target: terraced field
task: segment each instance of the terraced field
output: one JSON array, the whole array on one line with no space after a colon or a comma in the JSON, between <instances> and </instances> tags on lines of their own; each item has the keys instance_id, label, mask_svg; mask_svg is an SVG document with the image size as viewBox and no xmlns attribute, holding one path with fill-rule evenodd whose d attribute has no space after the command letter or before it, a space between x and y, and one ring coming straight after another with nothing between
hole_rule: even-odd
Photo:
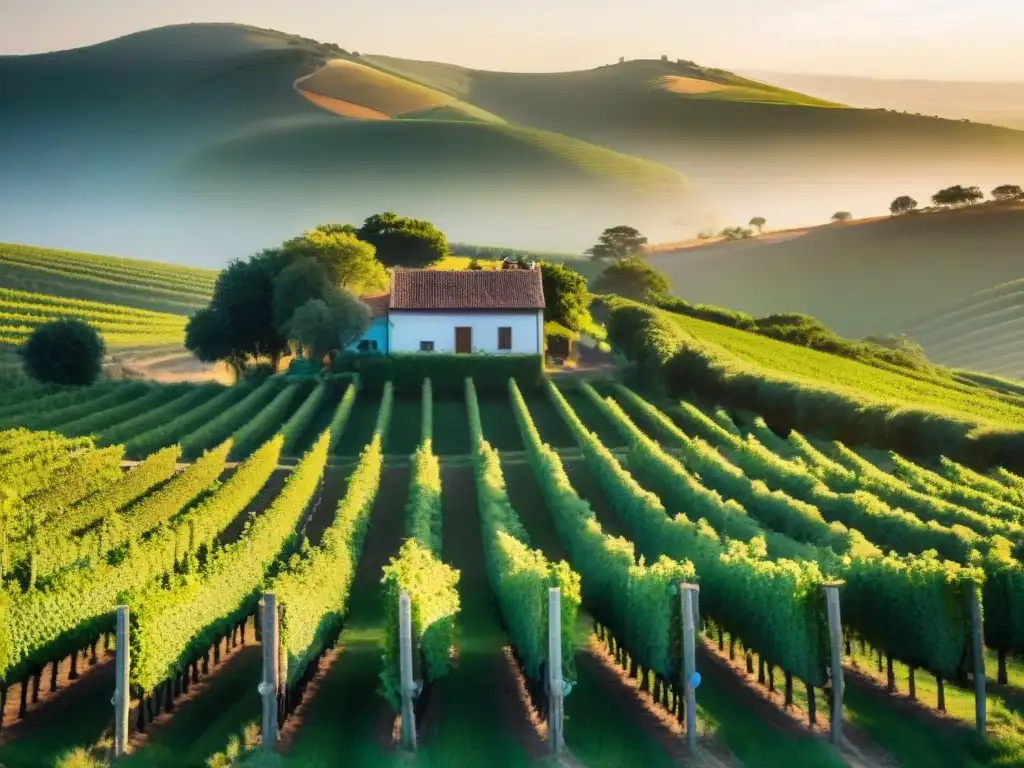
<instances>
[{"instance_id":1,"label":"terraced field","mask_svg":"<svg viewBox=\"0 0 1024 768\"><path fill-rule=\"evenodd\" d=\"M539 392L477 393L470 379L463 401L435 398L427 380L418 399L360 389L357 379L296 384L275 376L257 388L107 382L78 392L26 384L0 415L0 483L7 495L0 646L0 761L8 768L51 766L75 748L105 766L110 750L114 606L123 601L132 613L130 766L233 765L259 745L259 636L254 633L259 593L273 590L284 609L279 644L287 665L279 700L284 765L400 765L396 597L405 590L413 601L419 764L528 766L546 752L547 588L562 590L562 674L574 684L566 701L566 750L586 767L692 765L684 740L677 582L699 583L697 745L702 766L1017 765L1024 757L1024 666L1020 664L1024 526L1024 478L994 467L981 472L945 459L927 465L802 433L775 434L758 415L647 397L616 382L544 384ZM841 580L844 743L829 744L830 651L823 588ZM986 736L974 735L973 678L982 668L988 683ZM971 600L981 602L984 668L972 659Z\"/></svg>"}]
</instances>

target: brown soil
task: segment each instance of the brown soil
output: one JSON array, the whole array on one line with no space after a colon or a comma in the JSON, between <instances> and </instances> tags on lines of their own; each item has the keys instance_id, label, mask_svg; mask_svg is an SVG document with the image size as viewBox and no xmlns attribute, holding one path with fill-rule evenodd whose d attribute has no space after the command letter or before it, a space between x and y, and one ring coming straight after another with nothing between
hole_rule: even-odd
<instances>
[{"instance_id":1,"label":"brown soil","mask_svg":"<svg viewBox=\"0 0 1024 768\"><path fill-rule=\"evenodd\" d=\"M341 653L340 645L336 647L324 655L320 668L315 676L308 683L302 702L282 726L279 732L279 751L285 755L289 752L293 744L295 736L301 728L313 700L322 682Z\"/></svg>"},{"instance_id":2,"label":"brown soil","mask_svg":"<svg viewBox=\"0 0 1024 768\"><path fill-rule=\"evenodd\" d=\"M360 119L383 120L392 119L386 113L354 103L308 91L301 88L295 88L300 94L313 104L335 114L345 117Z\"/></svg>"},{"instance_id":3,"label":"brown soil","mask_svg":"<svg viewBox=\"0 0 1024 768\"><path fill-rule=\"evenodd\" d=\"M511 647L507 646L503 649L503 656L500 662L488 666L493 679L493 686L487 686L496 692L500 702L500 708L505 728L521 746L534 760L541 758L548 754L547 735L547 726L532 707L525 680L513 655Z\"/></svg>"},{"instance_id":4,"label":"brown soil","mask_svg":"<svg viewBox=\"0 0 1024 768\"><path fill-rule=\"evenodd\" d=\"M318 503L305 522L304 531L311 545L315 546L319 544L326 529L334 522L338 505L346 493L348 476L351 470L328 467L325 472Z\"/></svg>"},{"instance_id":5,"label":"brown soil","mask_svg":"<svg viewBox=\"0 0 1024 768\"><path fill-rule=\"evenodd\" d=\"M6 705L3 711L3 728L0 732L0 743L14 739L37 726L51 724L56 719L69 717L82 706L93 706L96 701L104 701L102 691L107 690L112 697L114 688L114 651L104 652L101 639L97 649L98 664L89 665L87 656L80 655L78 666L79 677L75 680L70 679L70 659L63 660L58 671L58 691L50 692L51 666L47 666L41 681L39 703L31 704L31 679L28 683L29 691L29 703L25 718L16 720L20 706L21 684L14 684L9 687ZM111 706L111 720L114 712ZM109 696L105 700L109 704Z\"/></svg>"}]
</instances>

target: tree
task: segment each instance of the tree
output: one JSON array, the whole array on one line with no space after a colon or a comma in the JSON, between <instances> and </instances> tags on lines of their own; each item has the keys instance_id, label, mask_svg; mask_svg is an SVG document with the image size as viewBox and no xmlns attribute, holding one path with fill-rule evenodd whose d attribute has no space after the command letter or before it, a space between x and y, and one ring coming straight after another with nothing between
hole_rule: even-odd
<instances>
[{"instance_id":1,"label":"tree","mask_svg":"<svg viewBox=\"0 0 1024 768\"><path fill-rule=\"evenodd\" d=\"M376 247L353 234L351 225L324 225L283 243L283 250L290 259L311 258L321 263L327 270L331 281L335 284L358 293L377 290L386 286L388 280L386 270L376 257Z\"/></svg>"},{"instance_id":2,"label":"tree","mask_svg":"<svg viewBox=\"0 0 1024 768\"><path fill-rule=\"evenodd\" d=\"M331 276L322 262L310 257L300 257L283 269L274 280L273 305L274 324L282 333L297 308L312 299L323 298L332 286Z\"/></svg>"},{"instance_id":3,"label":"tree","mask_svg":"<svg viewBox=\"0 0 1024 768\"><path fill-rule=\"evenodd\" d=\"M943 189L933 195L931 199L934 205L945 207L958 207L971 204L976 203L984 199L984 195L978 186L966 187L959 185L955 185Z\"/></svg>"},{"instance_id":4,"label":"tree","mask_svg":"<svg viewBox=\"0 0 1024 768\"><path fill-rule=\"evenodd\" d=\"M539 266L542 273L543 291L546 305L544 313L545 321L553 321L573 331L579 331L589 323L590 317L588 309L589 303L587 281L581 274L560 264L541 262Z\"/></svg>"},{"instance_id":5,"label":"tree","mask_svg":"<svg viewBox=\"0 0 1024 768\"><path fill-rule=\"evenodd\" d=\"M670 287L666 276L639 258L635 257L617 261L606 268L594 283L594 293L612 293L639 300L645 299L651 294L661 295L668 292Z\"/></svg>"},{"instance_id":6,"label":"tree","mask_svg":"<svg viewBox=\"0 0 1024 768\"><path fill-rule=\"evenodd\" d=\"M619 260L639 256L643 253L644 247L648 241L646 237L641 235L639 231L632 227L624 225L606 228L598 239L598 243L585 252L595 260Z\"/></svg>"},{"instance_id":7,"label":"tree","mask_svg":"<svg viewBox=\"0 0 1024 768\"><path fill-rule=\"evenodd\" d=\"M890 205L890 212L893 216L906 214L916 210L919 203L910 196L904 195L894 199Z\"/></svg>"},{"instance_id":8,"label":"tree","mask_svg":"<svg viewBox=\"0 0 1024 768\"><path fill-rule=\"evenodd\" d=\"M345 348L361 336L369 324L369 309L352 294L341 289L334 289L326 298L310 299L297 308L286 327L287 335L302 345L313 360L320 360L332 350Z\"/></svg>"},{"instance_id":9,"label":"tree","mask_svg":"<svg viewBox=\"0 0 1024 768\"><path fill-rule=\"evenodd\" d=\"M847 211L838 211L831 216L831 221L838 223L843 223L852 220L852 214Z\"/></svg>"},{"instance_id":10,"label":"tree","mask_svg":"<svg viewBox=\"0 0 1024 768\"><path fill-rule=\"evenodd\" d=\"M30 376L41 382L80 386L92 384L100 375L105 347L97 330L78 318L64 318L40 325L32 332L21 351L25 367Z\"/></svg>"},{"instance_id":11,"label":"tree","mask_svg":"<svg viewBox=\"0 0 1024 768\"><path fill-rule=\"evenodd\" d=\"M749 226L757 228L759 233L763 233L763 229L766 224L766 219L763 217L757 216L750 219Z\"/></svg>"},{"instance_id":12,"label":"tree","mask_svg":"<svg viewBox=\"0 0 1024 768\"><path fill-rule=\"evenodd\" d=\"M992 190L991 195L995 200L1003 201L1024 198L1024 191L1020 185L1012 184L1004 184Z\"/></svg>"},{"instance_id":13,"label":"tree","mask_svg":"<svg viewBox=\"0 0 1024 768\"><path fill-rule=\"evenodd\" d=\"M480 271L484 269L476 257L473 257L466 268L467 270L476 271Z\"/></svg>"},{"instance_id":14,"label":"tree","mask_svg":"<svg viewBox=\"0 0 1024 768\"><path fill-rule=\"evenodd\" d=\"M249 360L256 357L270 357L275 368L280 358L288 349L287 340L275 323L273 308L274 279L291 260L281 249L268 249L246 260L233 260L218 276L210 306L194 314L186 326L186 347L201 360L208 362L223 360L238 372L244 370Z\"/></svg>"},{"instance_id":15,"label":"tree","mask_svg":"<svg viewBox=\"0 0 1024 768\"><path fill-rule=\"evenodd\" d=\"M357 231L358 239L371 244L376 248L377 259L386 266L425 268L442 260L450 255L446 236L428 221L397 216L393 211L369 216Z\"/></svg>"}]
</instances>

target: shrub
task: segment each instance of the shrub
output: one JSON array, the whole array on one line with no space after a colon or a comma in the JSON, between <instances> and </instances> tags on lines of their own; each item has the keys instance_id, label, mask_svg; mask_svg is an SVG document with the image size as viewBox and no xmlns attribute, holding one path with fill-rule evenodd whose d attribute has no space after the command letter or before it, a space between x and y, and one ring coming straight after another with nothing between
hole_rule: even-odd
<instances>
[{"instance_id":1,"label":"shrub","mask_svg":"<svg viewBox=\"0 0 1024 768\"><path fill-rule=\"evenodd\" d=\"M41 382L68 385L87 385L92 383L100 376L104 351L104 344L95 328L76 318L64 318L40 326L33 332L25 344L22 353L26 369L31 376Z\"/></svg>"},{"instance_id":2,"label":"shrub","mask_svg":"<svg viewBox=\"0 0 1024 768\"><path fill-rule=\"evenodd\" d=\"M480 392L505 394L508 380L513 377L521 388L536 390L540 386L543 368L542 357L538 355L484 355L400 353L387 355L363 355L356 353L344 353L335 358L335 370L358 372L361 387L378 392L386 381L392 381L396 392L420 394L424 378L430 378L434 394L462 394L465 378L471 376Z\"/></svg>"}]
</instances>

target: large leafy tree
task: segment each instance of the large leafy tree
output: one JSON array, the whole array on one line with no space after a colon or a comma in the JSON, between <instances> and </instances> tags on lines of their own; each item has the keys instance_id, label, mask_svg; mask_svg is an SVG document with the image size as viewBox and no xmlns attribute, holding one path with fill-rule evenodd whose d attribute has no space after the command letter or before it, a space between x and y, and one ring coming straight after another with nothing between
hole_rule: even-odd
<instances>
[{"instance_id":1,"label":"large leafy tree","mask_svg":"<svg viewBox=\"0 0 1024 768\"><path fill-rule=\"evenodd\" d=\"M287 335L302 345L313 360L319 360L332 350L345 348L364 333L369 323L369 308L350 293L336 287L323 297L310 299L296 309L286 326Z\"/></svg>"},{"instance_id":2,"label":"large leafy tree","mask_svg":"<svg viewBox=\"0 0 1024 768\"><path fill-rule=\"evenodd\" d=\"M667 293L670 287L666 276L639 258L635 257L618 261L608 266L599 276L594 285L594 292L599 293L611 293L642 301L652 294L658 295Z\"/></svg>"},{"instance_id":3,"label":"large leafy tree","mask_svg":"<svg viewBox=\"0 0 1024 768\"><path fill-rule=\"evenodd\" d=\"M589 302L586 279L579 273L561 264L542 262L540 266L546 307L544 315L546 321L554 321L571 330L577 331L586 326L590 319L588 308Z\"/></svg>"},{"instance_id":4,"label":"large leafy tree","mask_svg":"<svg viewBox=\"0 0 1024 768\"><path fill-rule=\"evenodd\" d=\"M991 192L992 197L996 200L1010 200L1024 198L1024 190L1020 185L1014 184L1005 184L994 188Z\"/></svg>"},{"instance_id":5,"label":"large leafy tree","mask_svg":"<svg viewBox=\"0 0 1024 768\"><path fill-rule=\"evenodd\" d=\"M980 188L976 186L966 187L959 185L955 185L943 189L934 194L931 199L934 205L948 207L957 207L976 203L984 199L984 195Z\"/></svg>"},{"instance_id":6,"label":"large leafy tree","mask_svg":"<svg viewBox=\"0 0 1024 768\"><path fill-rule=\"evenodd\" d=\"M648 240L639 231L632 227L624 225L606 228L599 237L598 243L586 251L594 260L618 260L630 258L641 255Z\"/></svg>"},{"instance_id":7,"label":"large leafy tree","mask_svg":"<svg viewBox=\"0 0 1024 768\"><path fill-rule=\"evenodd\" d=\"M323 297L332 285L331 276L322 262L310 257L300 257L284 268L274 280L273 311L275 325L282 333L296 309L310 300Z\"/></svg>"},{"instance_id":8,"label":"large leafy tree","mask_svg":"<svg viewBox=\"0 0 1024 768\"><path fill-rule=\"evenodd\" d=\"M104 344L96 329L78 318L64 318L41 325L33 331L21 351L26 369L30 376L40 381L65 385L87 385L93 383L101 373Z\"/></svg>"},{"instance_id":9,"label":"large leafy tree","mask_svg":"<svg viewBox=\"0 0 1024 768\"><path fill-rule=\"evenodd\" d=\"M380 261L376 259L376 248L371 244L357 237L351 225L323 225L285 242L283 246L284 253L292 259L311 258L323 265L333 283L357 293L379 290L387 285L387 273Z\"/></svg>"},{"instance_id":10,"label":"large leafy tree","mask_svg":"<svg viewBox=\"0 0 1024 768\"><path fill-rule=\"evenodd\" d=\"M398 216L392 211L369 216L357 231L358 239L371 244L376 248L377 258L386 266L424 268L436 263L450 255L446 236L429 221Z\"/></svg>"}]
</instances>

